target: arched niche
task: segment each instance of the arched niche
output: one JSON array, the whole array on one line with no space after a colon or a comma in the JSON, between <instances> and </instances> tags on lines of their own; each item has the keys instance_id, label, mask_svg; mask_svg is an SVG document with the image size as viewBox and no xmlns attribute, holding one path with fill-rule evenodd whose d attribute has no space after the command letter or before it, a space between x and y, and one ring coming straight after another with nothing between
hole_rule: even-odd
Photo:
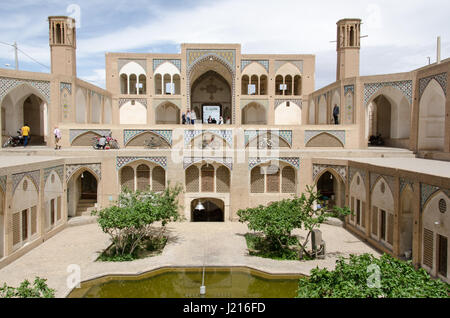
<instances>
[{"instance_id":1,"label":"arched niche","mask_svg":"<svg viewBox=\"0 0 450 318\"><path fill-rule=\"evenodd\" d=\"M144 105L137 101L133 101L129 101L122 105L119 110L120 118L120 124L145 125L147 122L147 109Z\"/></svg>"}]
</instances>

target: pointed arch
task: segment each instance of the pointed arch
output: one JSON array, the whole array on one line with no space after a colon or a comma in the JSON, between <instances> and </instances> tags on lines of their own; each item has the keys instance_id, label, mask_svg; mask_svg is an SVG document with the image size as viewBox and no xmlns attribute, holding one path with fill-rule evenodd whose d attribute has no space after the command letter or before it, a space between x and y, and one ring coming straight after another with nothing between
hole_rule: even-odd
<instances>
[{"instance_id":1,"label":"pointed arch","mask_svg":"<svg viewBox=\"0 0 450 318\"><path fill-rule=\"evenodd\" d=\"M306 147L337 147L342 148L345 146L344 145L339 139L332 135L326 132L323 132L312 138L307 142Z\"/></svg>"},{"instance_id":2,"label":"pointed arch","mask_svg":"<svg viewBox=\"0 0 450 318\"><path fill-rule=\"evenodd\" d=\"M425 150L444 151L445 147L445 124L446 102L446 97L441 85L433 78L428 84L421 97L419 105L419 116L418 139L418 150Z\"/></svg>"},{"instance_id":3,"label":"pointed arch","mask_svg":"<svg viewBox=\"0 0 450 318\"><path fill-rule=\"evenodd\" d=\"M267 123L267 118L266 111L265 107L261 104L255 102L251 102L243 107L242 110L242 124L247 125L266 125Z\"/></svg>"},{"instance_id":4,"label":"pointed arch","mask_svg":"<svg viewBox=\"0 0 450 318\"><path fill-rule=\"evenodd\" d=\"M144 125L147 123L147 109L144 105L137 101L135 101L133 106L133 101L129 101L122 105L119 110L120 122L121 125L127 124Z\"/></svg>"},{"instance_id":5,"label":"pointed arch","mask_svg":"<svg viewBox=\"0 0 450 318\"><path fill-rule=\"evenodd\" d=\"M326 95L322 95L319 100L318 117L318 124L325 125L329 122L328 121L327 100Z\"/></svg>"},{"instance_id":6,"label":"pointed arch","mask_svg":"<svg viewBox=\"0 0 450 318\"><path fill-rule=\"evenodd\" d=\"M179 124L180 122L180 109L174 104L170 102L165 102L160 104L156 107L155 114L155 120L156 124Z\"/></svg>"},{"instance_id":7,"label":"pointed arch","mask_svg":"<svg viewBox=\"0 0 450 318\"><path fill-rule=\"evenodd\" d=\"M311 99L308 110L308 124L311 125L315 125L316 123L315 105L315 103L313 99Z\"/></svg>"},{"instance_id":8,"label":"pointed arch","mask_svg":"<svg viewBox=\"0 0 450 318\"><path fill-rule=\"evenodd\" d=\"M145 75L146 74L146 70L140 65L137 63L133 61L130 62L126 64L120 69L119 74L125 74L129 76L132 74L133 74L136 76L143 74Z\"/></svg>"},{"instance_id":9,"label":"pointed arch","mask_svg":"<svg viewBox=\"0 0 450 318\"><path fill-rule=\"evenodd\" d=\"M86 103L87 105L85 90L79 87L78 89L77 87L76 100L76 122L79 123L86 123L86 109L87 111Z\"/></svg>"},{"instance_id":10,"label":"pointed arch","mask_svg":"<svg viewBox=\"0 0 450 318\"><path fill-rule=\"evenodd\" d=\"M287 101L282 103L276 107L275 112L275 125L301 125L302 121L301 117L302 113L302 107L291 101Z\"/></svg>"}]
</instances>

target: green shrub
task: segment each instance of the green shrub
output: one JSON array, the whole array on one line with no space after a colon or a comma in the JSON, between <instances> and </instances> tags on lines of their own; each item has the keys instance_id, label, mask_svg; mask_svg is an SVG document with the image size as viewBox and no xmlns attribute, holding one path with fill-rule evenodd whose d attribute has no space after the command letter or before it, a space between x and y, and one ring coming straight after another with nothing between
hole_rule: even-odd
<instances>
[{"instance_id":1,"label":"green shrub","mask_svg":"<svg viewBox=\"0 0 450 318\"><path fill-rule=\"evenodd\" d=\"M301 278L299 282L298 294L298 298L448 298L449 285L438 280L434 280L428 275L424 269L415 270L410 261L406 262L396 259L389 255L385 254L381 257L377 258L369 254L365 254L358 256L351 255L349 258L341 258L337 261L335 269L332 271L317 268L312 270L310 277ZM377 275L373 267L374 265L379 267L379 285L375 284Z\"/></svg>"},{"instance_id":2,"label":"green shrub","mask_svg":"<svg viewBox=\"0 0 450 318\"><path fill-rule=\"evenodd\" d=\"M165 236L166 225L170 222L176 221L180 218L179 211L178 196L183 189L179 186L173 188L169 186L162 193L158 193L150 191L140 191L132 192L126 189L120 194L116 205L104 209L100 211L94 211L92 215L98 215L97 221L103 231L111 237L112 245L100 256L99 260L105 260L122 261L131 260L139 257L138 252L146 249L146 245L159 248L163 248L167 239ZM156 229L153 225L157 222L161 222L161 227Z\"/></svg>"},{"instance_id":3,"label":"green shrub","mask_svg":"<svg viewBox=\"0 0 450 318\"><path fill-rule=\"evenodd\" d=\"M0 289L0 298L55 298L55 290L48 287L46 283L46 279L43 279L39 277L36 277L32 285L28 280L24 280L20 285L20 286L16 288L7 286L6 282Z\"/></svg>"},{"instance_id":4,"label":"green shrub","mask_svg":"<svg viewBox=\"0 0 450 318\"><path fill-rule=\"evenodd\" d=\"M269 245L267 250L277 252L289 250L289 241L292 236L291 233L294 229L304 229L308 231L307 237L303 241L298 243L299 258L304 258L311 259L314 255L305 249L313 230L319 228L330 216L321 198L323 196L318 192L314 191L313 188L308 186L307 191L298 198L288 199L273 203L267 206L262 206L237 211L241 223L247 223L249 229L255 231L263 233ZM336 215L346 215L350 213L349 209L345 208L335 208Z\"/></svg>"}]
</instances>

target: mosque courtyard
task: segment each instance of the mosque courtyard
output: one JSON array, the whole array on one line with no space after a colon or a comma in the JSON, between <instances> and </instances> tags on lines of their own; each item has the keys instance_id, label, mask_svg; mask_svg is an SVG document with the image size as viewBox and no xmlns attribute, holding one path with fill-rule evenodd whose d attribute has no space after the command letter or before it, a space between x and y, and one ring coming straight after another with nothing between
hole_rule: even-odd
<instances>
[{"instance_id":1,"label":"mosque courtyard","mask_svg":"<svg viewBox=\"0 0 450 318\"><path fill-rule=\"evenodd\" d=\"M25 279L33 280L35 276L48 278L48 285L56 290L55 297L66 297L71 290L68 286L67 281L70 273L69 266L73 264L78 265L81 270L81 280L84 281L108 275L136 275L163 267L248 267L269 273L278 274L301 274L308 275L314 267L333 269L339 256L347 257L351 254L357 255L367 253L379 256L378 252L339 225L322 224L321 228L327 249L325 259L320 259L309 261L279 261L253 256L249 256L244 236L248 231L247 226L238 222L216 223L196 223L180 222L170 224L168 228L170 238L161 255L129 262L96 262L100 252L110 245L109 235L104 234L96 223L82 224L93 221L84 216L84 220L75 220L64 230L12 263L0 270L0 281L12 286L18 285ZM296 235L305 235L305 231L294 231Z\"/></svg>"}]
</instances>

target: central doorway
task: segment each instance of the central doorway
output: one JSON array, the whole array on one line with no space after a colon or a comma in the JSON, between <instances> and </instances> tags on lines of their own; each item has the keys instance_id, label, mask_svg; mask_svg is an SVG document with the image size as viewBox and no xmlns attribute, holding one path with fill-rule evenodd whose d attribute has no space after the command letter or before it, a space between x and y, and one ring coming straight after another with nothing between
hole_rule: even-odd
<instances>
[{"instance_id":1,"label":"central doorway","mask_svg":"<svg viewBox=\"0 0 450 318\"><path fill-rule=\"evenodd\" d=\"M196 199L191 202L191 222L224 222L224 205L223 201L219 199L209 198L203 198L199 199Z\"/></svg>"},{"instance_id":2,"label":"central doorway","mask_svg":"<svg viewBox=\"0 0 450 318\"><path fill-rule=\"evenodd\" d=\"M318 180L316 184L317 190L320 191L321 197L325 204L328 209L332 209L335 205L336 206L342 207L345 201L345 187L342 180L335 175L329 171L325 171Z\"/></svg>"}]
</instances>

